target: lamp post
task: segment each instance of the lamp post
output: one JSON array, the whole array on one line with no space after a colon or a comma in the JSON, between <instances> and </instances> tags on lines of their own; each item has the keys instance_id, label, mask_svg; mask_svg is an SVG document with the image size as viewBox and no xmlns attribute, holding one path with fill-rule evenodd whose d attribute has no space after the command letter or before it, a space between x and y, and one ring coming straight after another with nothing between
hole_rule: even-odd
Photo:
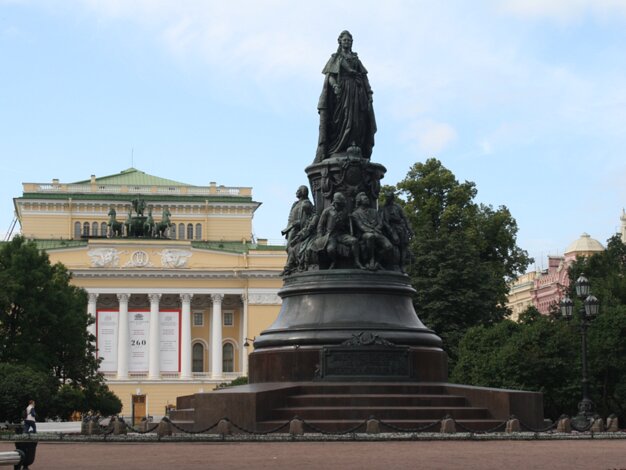
<instances>
[{"instance_id":1,"label":"lamp post","mask_svg":"<svg viewBox=\"0 0 626 470\"><path fill-rule=\"evenodd\" d=\"M581 306L579 312L580 318L580 322L582 357L582 399L578 406L578 415L572 419L575 425L582 428L587 426L593 417L594 404L589 397L589 387L587 361L587 330L591 322L597 315L599 311L599 302L597 298L591 294L590 284L587 278L582 273L575 283L576 295L581 301ZM569 321L573 317L574 302L566 295L560 305L562 316Z\"/></svg>"}]
</instances>

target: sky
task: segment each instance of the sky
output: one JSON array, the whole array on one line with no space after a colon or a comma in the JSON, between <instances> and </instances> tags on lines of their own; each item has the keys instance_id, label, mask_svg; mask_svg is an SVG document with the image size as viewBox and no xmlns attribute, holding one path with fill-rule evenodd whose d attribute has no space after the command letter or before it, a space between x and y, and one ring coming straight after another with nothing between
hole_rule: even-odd
<instances>
[{"instance_id":1,"label":"sky","mask_svg":"<svg viewBox=\"0 0 626 470\"><path fill-rule=\"evenodd\" d=\"M626 199L626 0L421 0L352 1L214 0L0 0L0 231L4 235L14 219L13 198L21 195L23 182L48 183L55 177L66 183L117 173L131 167L151 174L194 185L252 186L254 199L262 203L253 220L254 235L278 244L298 185L308 183L303 169L314 160L318 134L317 103L324 79L320 71L337 46L337 35L347 28L355 38L353 47L369 72L378 129L372 160L388 168L383 184L395 184L404 178L412 165L435 156L462 181L473 181L478 189L477 202L509 208L518 225L518 245L536 259L532 268L547 268L547 254L559 255L584 232L603 243L618 230Z\"/></svg>"}]
</instances>

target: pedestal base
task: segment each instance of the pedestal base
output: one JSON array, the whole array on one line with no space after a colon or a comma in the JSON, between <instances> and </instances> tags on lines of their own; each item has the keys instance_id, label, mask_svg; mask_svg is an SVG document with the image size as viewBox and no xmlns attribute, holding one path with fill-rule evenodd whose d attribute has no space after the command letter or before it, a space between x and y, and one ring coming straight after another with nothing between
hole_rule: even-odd
<instances>
[{"instance_id":1,"label":"pedestal base","mask_svg":"<svg viewBox=\"0 0 626 470\"><path fill-rule=\"evenodd\" d=\"M275 322L254 340L255 350L288 346L322 346L337 345L350 340L356 335L366 333L399 346L415 346L441 349L442 343L440 338L420 321L413 307L412 298L415 292L407 275L392 271L368 271L356 269L338 269L334 270L314 271L295 274L285 278L284 287L277 293L283 300L282 308Z\"/></svg>"},{"instance_id":2,"label":"pedestal base","mask_svg":"<svg viewBox=\"0 0 626 470\"><path fill-rule=\"evenodd\" d=\"M388 375L378 369L371 368L367 374L363 375L363 370L368 371L367 367L359 369L359 364L354 365L354 375L347 375L329 374L324 371L324 360L325 348L321 346L311 346L299 347L268 348L253 352L249 357L249 383L319 381L401 381L424 382L446 382L448 374L447 365L447 354L439 348L419 347L409 347L407 361L409 367L406 376ZM389 372L394 374L394 369L390 368Z\"/></svg>"}]
</instances>

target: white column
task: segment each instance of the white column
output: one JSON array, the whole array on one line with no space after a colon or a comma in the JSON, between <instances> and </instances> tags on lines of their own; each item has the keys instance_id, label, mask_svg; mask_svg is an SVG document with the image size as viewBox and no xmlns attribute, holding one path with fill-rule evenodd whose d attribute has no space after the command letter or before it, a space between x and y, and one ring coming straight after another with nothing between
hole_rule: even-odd
<instances>
[{"instance_id":1,"label":"white column","mask_svg":"<svg viewBox=\"0 0 626 470\"><path fill-rule=\"evenodd\" d=\"M222 303L224 296L223 294L212 294L211 297L213 305L212 312L212 326L211 343L212 365L211 373L213 379L222 379Z\"/></svg>"},{"instance_id":2,"label":"white column","mask_svg":"<svg viewBox=\"0 0 626 470\"><path fill-rule=\"evenodd\" d=\"M150 325L148 342L149 346L149 364L148 379L160 379L160 338L159 303L162 294L154 293L148 295L150 302Z\"/></svg>"},{"instance_id":3,"label":"white column","mask_svg":"<svg viewBox=\"0 0 626 470\"><path fill-rule=\"evenodd\" d=\"M192 379L192 369L191 328L191 300L194 294L181 294L180 296L182 304L182 314L181 337L181 366L180 379Z\"/></svg>"},{"instance_id":4,"label":"white column","mask_svg":"<svg viewBox=\"0 0 626 470\"><path fill-rule=\"evenodd\" d=\"M116 294L119 302L118 339L118 356L117 379L128 379L129 338L128 307L129 294Z\"/></svg>"},{"instance_id":5,"label":"white column","mask_svg":"<svg viewBox=\"0 0 626 470\"><path fill-rule=\"evenodd\" d=\"M242 366L241 370L244 375L248 377L248 350L251 346L247 348L243 346L246 342L246 339L248 335L248 297L245 293L241 295L242 303L242 331L241 350Z\"/></svg>"},{"instance_id":6,"label":"white column","mask_svg":"<svg viewBox=\"0 0 626 470\"><path fill-rule=\"evenodd\" d=\"M98 294L94 293L88 293L88 306L87 311L90 316L94 319L94 323L88 326L88 333L96 337L96 313L97 307L96 309Z\"/></svg>"}]
</instances>

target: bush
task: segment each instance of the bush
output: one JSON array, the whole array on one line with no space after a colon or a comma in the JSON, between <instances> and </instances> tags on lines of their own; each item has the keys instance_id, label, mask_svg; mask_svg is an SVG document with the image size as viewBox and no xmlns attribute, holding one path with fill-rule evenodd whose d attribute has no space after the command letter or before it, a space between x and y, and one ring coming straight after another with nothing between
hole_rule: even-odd
<instances>
[{"instance_id":1,"label":"bush","mask_svg":"<svg viewBox=\"0 0 626 470\"><path fill-rule=\"evenodd\" d=\"M221 383L215 387L217 388L215 389L221 389L235 386L244 385L248 384L248 377L246 376L241 376L243 377L239 377L228 383L226 382Z\"/></svg>"},{"instance_id":2,"label":"bush","mask_svg":"<svg viewBox=\"0 0 626 470\"><path fill-rule=\"evenodd\" d=\"M88 386L85 391L85 396L87 405L87 409L83 411L89 411L104 416L116 415L120 413L122 408L122 402L105 384L99 383L95 383Z\"/></svg>"},{"instance_id":3,"label":"bush","mask_svg":"<svg viewBox=\"0 0 626 470\"><path fill-rule=\"evenodd\" d=\"M4 363L0 365L0 421L19 422L23 419L23 411L27 407L29 399L35 400L37 413L40 419L46 418L51 407L50 398L54 396L55 392L54 382L49 375L33 370L27 367Z\"/></svg>"},{"instance_id":4,"label":"bush","mask_svg":"<svg viewBox=\"0 0 626 470\"><path fill-rule=\"evenodd\" d=\"M82 413L88 410L88 408L84 390L77 387L69 385L63 385L58 390L54 401L55 405L52 411L55 416L64 420L69 420L74 412L77 411Z\"/></svg>"}]
</instances>

